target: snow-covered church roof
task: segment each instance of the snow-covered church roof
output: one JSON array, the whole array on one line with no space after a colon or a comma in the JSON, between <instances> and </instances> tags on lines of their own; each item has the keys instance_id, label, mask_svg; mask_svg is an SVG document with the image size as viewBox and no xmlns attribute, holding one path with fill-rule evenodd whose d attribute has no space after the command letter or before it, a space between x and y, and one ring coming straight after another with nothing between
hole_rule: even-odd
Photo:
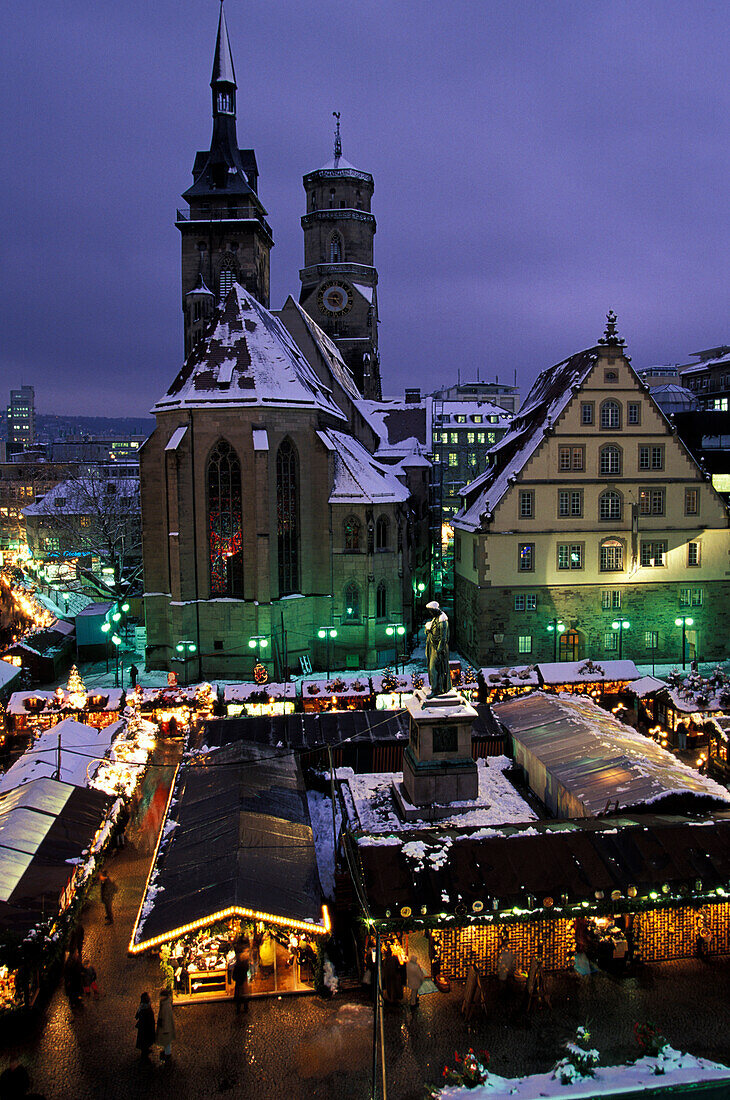
<instances>
[{"instance_id":1,"label":"snow-covered church roof","mask_svg":"<svg viewBox=\"0 0 730 1100\"><path fill-rule=\"evenodd\" d=\"M167 393L154 405L153 413L160 413L171 409L253 405L316 409L342 421L346 418L333 399L331 391L322 383L282 323L239 284L234 284L204 338L194 347Z\"/></svg>"},{"instance_id":2,"label":"snow-covered church roof","mask_svg":"<svg viewBox=\"0 0 730 1100\"><path fill-rule=\"evenodd\" d=\"M334 452L334 480L328 503L396 503L408 501L409 493L390 469L377 461L357 439L341 432L329 429L317 433L329 451Z\"/></svg>"},{"instance_id":3,"label":"snow-covered church roof","mask_svg":"<svg viewBox=\"0 0 730 1100\"><path fill-rule=\"evenodd\" d=\"M290 296L291 303L300 315L312 338L315 342L333 377L354 401L360 401L362 397L350 368L345 363L339 350L333 341L305 310Z\"/></svg>"}]
</instances>

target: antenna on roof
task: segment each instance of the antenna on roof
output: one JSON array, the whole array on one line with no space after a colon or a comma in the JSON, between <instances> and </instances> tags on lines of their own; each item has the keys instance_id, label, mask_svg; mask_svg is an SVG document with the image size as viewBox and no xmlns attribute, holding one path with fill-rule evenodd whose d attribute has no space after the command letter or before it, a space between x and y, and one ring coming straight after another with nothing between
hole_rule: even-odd
<instances>
[{"instance_id":1,"label":"antenna on roof","mask_svg":"<svg viewBox=\"0 0 730 1100\"><path fill-rule=\"evenodd\" d=\"M340 133L340 121L341 113L338 111L333 111L333 115L336 119L336 125L334 133L334 158L337 159L342 157L342 149Z\"/></svg>"}]
</instances>

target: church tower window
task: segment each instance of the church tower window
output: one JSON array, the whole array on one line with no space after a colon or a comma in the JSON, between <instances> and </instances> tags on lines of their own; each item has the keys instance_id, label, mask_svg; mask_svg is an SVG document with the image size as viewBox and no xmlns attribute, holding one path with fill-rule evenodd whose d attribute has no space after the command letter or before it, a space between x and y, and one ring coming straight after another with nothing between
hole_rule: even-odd
<instances>
[{"instance_id":1,"label":"church tower window","mask_svg":"<svg viewBox=\"0 0 730 1100\"><path fill-rule=\"evenodd\" d=\"M243 597L242 511L241 472L240 461L229 443L220 439L209 459L207 473L209 549L211 596Z\"/></svg>"},{"instance_id":2,"label":"church tower window","mask_svg":"<svg viewBox=\"0 0 730 1100\"><path fill-rule=\"evenodd\" d=\"M329 207L332 208L335 206L335 189L331 188L329 192Z\"/></svg>"},{"instance_id":3,"label":"church tower window","mask_svg":"<svg viewBox=\"0 0 730 1100\"><path fill-rule=\"evenodd\" d=\"M230 257L226 257L223 262L220 272L219 281L219 295L220 299L225 299L232 288L235 280L235 273L233 267L233 262Z\"/></svg>"},{"instance_id":4,"label":"church tower window","mask_svg":"<svg viewBox=\"0 0 730 1100\"><path fill-rule=\"evenodd\" d=\"M343 259L343 243L342 238L339 233L334 233L330 242L330 263L340 263Z\"/></svg>"},{"instance_id":5,"label":"church tower window","mask_svg":"<svg viewBox=\"0 0 730 1100\"><path fill-rule=\"evenodd\" d=\"M344 540L346 552L359 552L361 548L360 546L361 526L359 520L354 516L350 516L345 520L344 527Z\"/></svg>"},{"instance_id":6,"label":"church tower window","mask_svg":"<svg viewBox=\"0 0 730 1100\"><path fill-rule=\"evenodd\" d=\"M378 517L376 525L376 550L387 550L389 543L389 522L387 516L382 515Z\"/></svg>"},{"instance_id":7,"label":"church tower window","mask_svg":"<svg viewBox=\"0 0 730 1100\"><path fill-rule=\"evenodd\" d=\"M345 621L359 621L361 617L360 602L360 591L358 587L354 582L350 582L345 588L344 592L345 614Z\"/></svg>"},{"instance_id":8,"label":"church tower window","mask_svg":"<svg viewBox=\"0 0 730 1100\"><path fill-rule=\"evenodd\" d=\"M385 583L381 581L376 591L376 618L380 620L387 618L387 591Z\"/></svg>"},{"instance_id":9,"label":"church tower window","mask_svg":"<svg viewBox=\"0 0 730 1100\"><path fill-rule=\"evenodd\" d=\"M298 492L298 457L295 447L288 438L281 443L277 453L276 480L277 506L279 595L287 595L299 591Z\"/></svg>"}]
</instances>

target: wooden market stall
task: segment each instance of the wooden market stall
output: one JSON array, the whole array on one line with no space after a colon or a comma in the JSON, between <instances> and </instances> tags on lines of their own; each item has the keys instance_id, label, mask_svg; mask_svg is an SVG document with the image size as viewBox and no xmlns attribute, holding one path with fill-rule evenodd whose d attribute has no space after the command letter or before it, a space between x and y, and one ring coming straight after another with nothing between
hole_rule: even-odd
<instances>
[{"instance_id":1,"label":"wooden market stall","mask_svg":"<svg viewBox=\"0 0 730 1100\"><path fill-rule=\"evenodd\" d=\"M249 990L251 996L313 991L316 944L330 935L329 914L323 905L303 777L297 758L286 751L275 753L248 742L238 741L193 756L178 768L170 794L170 800L129 947L132 954L160 948L173 971L176 999L189 1003L233 996L233 966L240 950L247 948L254 973Z\"/></svg>"},{"instance_id":2,"label":"wooden market stall","mask_svg":"<svg viewBox=\"0 0 730 1100\"><path fill-rule=\"evenodd\" d=\"M487 696L485 701L490 704L535 690L541 686L536 664L523 666L507 666L502 668L488 667L481 670L487 689Z\"/></svg>"},{"instance_id":3,"label":"wooden market stall","mask_svg":"<svg viewBox=\"0 0 730 1100\"><path fill-rule=\"evenodd\" d=\"M24 670L30 678L28 682L35 684L49 683L59 678L70 666L75 652L74 626L64 621L56 619L47 627L28 634L6 648L2 654L2 659Z\"/></svg>"},{"instance_id":4,"label":"wooden market stall","mask_svg":"<svg viewBox=\"0 0 730 1100\"><path fill-rule=\"evenodd\" d=\"M223 699L225 711L228 717L291 714L296 710L296 684L292 682L288 683L268 682L264 684L252 683L229 684L224 686Z\"/></svg>"},{"instance_id":5,"label":"wooden market stall","mask_svg":"<svg viewBox=\"0 0 730 1100\"><path fill-rule=\"evenodd\" d=\"M541 687L547 691L571 694L589 694L595 699L600 699L607 695L613 696L626 693L627 689L631 682L639 679L639 672L634 662L630 660L593 661L588 659L583 661L538 663L537 669Z\"/></svg>"},{"instance_id":6,"label":"wooden market stall","mask_svg":"<svg viewBox=\"0 0 730 1100\"><path fill-rule=\"evenodd\" d=\"M70 717L99 729L118 721L123 705L124 694L122 690L113 688L93 689L79 693L60 688L53 691L25 691L12 693L6 708L8 730L15 735L35 735L53 727L58 723Z\"/></svg>"},{"instance_id":7,"label":"wooden market stall","mask_svg":"<svg viewBox=\"0 0 730 1100\"><path fill-rule=\"evenodd\" d=\"M192 721L202 721L213 714L217 704L218 695L216 686L206 682L193 685L183 686L173 682L163 687L142 687L139 683L128 695L129 701L137 708L142 716L158 723L163 734L173 734L180 731Z\"/></svg>"},{"instance_id":8,"label":"wooden market stall","mask_svg":"<svg viewBox=\"0 0 730 1100\"><path fill-rule=\"evenodd\" d=\"M337 675L330 680L319 680L304 682L302 686L302 705L305 712L323 712L333 710L363 710L372 706L372 691L369 678L365 675L351 680L345 680Z\"/></svg>"}]
</instances>

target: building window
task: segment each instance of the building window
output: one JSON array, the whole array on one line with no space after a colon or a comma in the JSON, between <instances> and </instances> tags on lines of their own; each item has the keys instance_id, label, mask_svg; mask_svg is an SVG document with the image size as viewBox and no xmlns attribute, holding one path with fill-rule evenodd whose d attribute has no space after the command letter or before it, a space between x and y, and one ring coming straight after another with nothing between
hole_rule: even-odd
<instances>
[{"instance_id":1,"label":"building window","mask_svg":"<svg viewBox=\"0 0 730 1100\"><path fill-rule=\"evenodd\" d=\"M518 638L518 653L523 654L530 654L532 651L532 635L520 635Z\"/></svg>"},{"instance_id":2,"label":"building window","mask_svg":"<svg viewBox=\"0 0 730 1100\"><path fill-rule=\"evenodd\" d=\"M276 476L279 594L290 594L299 591L298 489L298 457L295 447L289 439L284 439L277 452Z\"/></svg>"},{"instance_id":3,"label":"building window","mask_svg":"<svg viewBox=\"0 0 730 1100\"><path fill-rule=\"evenodd\" d=\"M219 298L225 299L233 286L235 279L235 275L233 267L233 261L229 258L225 258L220 271L219 280Z\"/></svg>"},{"instance_id":4,"label":"building window","mask_svg":"<svg viewBox=\"0 0 730 1100\"><path fill-rule=\"evenodd\" d=\"M514 607L515 611L535 611L537 604L537 597L535 593L526 593L524 594L516 594L514 598Z\"/></svg>"},{"instance_id":5,"label":"building window","mask_svg":"<svg viewBox=\"0 0 730 1100\"><path fill-rule=\"evenodd\" d=\"M381 515L377 519L375 532L376 540L376 550L387 550L389 545L389 521L387 516Z\"/></svg>"},{"instance_id":6,"label":"building window","mask_svg":"<svg viewBox=\"0 0 730 1100\"><path fill-rule=\"evenodd\" d=\"M344 617L346 622L354 622L359 621L361 616L360 605L360 591L358 585L351 581L345 588L344 593L344 607L345 615Z\"/></svg>"},{"instance_id":7,"label":"building window","mask_svg":"<svg viewBox=\"0 0 730 1100\"><path fill-rule=\"evenodd\" d=\"M208 526L211 596L243 597L242 512L241 465L236 454L228 441L220 440L209 457L207 470Z\"/></svg>"},{"instance_id":8,"label":"building window","mask_svg":"<svg viewBox=\"0 0 730 1100\"><path fill-rule=\"evenodd\" d=\"M620 494L612 490L608 490L601 494L599 498L599 516L600 520L605 521L620 520L622 512L622 502Z\"/></svg>"},{"instance_id":9,"label":"building window","mask_svg":"<svg viewBox=\"0 0 730 1100\"><path fill-rule=\"evenodd\" d=\"M641 405L637 402L628 402L627 407L627 423L630 425L640 425L641 421L640 411L641 413Z\"/></svg>"},{"instance_id":10,"label":"building window","mask_svg":"<svg viewBox=\"0 0 730 1100\"><path fill-rule=\"evenodd\" d=\"M644 631L644 647L649 650L654 650L658 649L658 639L659 641L658 631Z\"/></svg>"},{"instance_id":11,"label":"building window","mask_svg":"<svg viewBox=\"0 0 730 1100\"><path fill-rule=\"evenodd\" d=\"M667 543L665 539L658 541L642 541L640 545L640 565L643 567L663 567L665 564L665 555L667 551Z\"/></svg>"},{"instance_id":12,"label":"building window","mask_svg":"<svg viewBox=\"0 0 730 1100\"><path fill-rule=\"evenodd\" d=\"M381 581L376 591L376 618L381 620L387 618L387 592L385 583Z\"/></svg>"},{"instance_id":13,"label":"building window","mask_svg":"<svg viewBox=\"0 0 730 1100\"><path fill-rule=\"evenodd\" d=\"M703 602L703 590L700 588L681 588L679 594L679 601L680 607L695 607L702 606Z\"/></svg>"},{"instance_id":14,"label":"building window","mask_svg":"<svg viewBox=\"0 0 730 1100\"><path fill-rule=\"evenodd\" d=\"M335 189L331 188L329 192L329 207L334 209L335 203Z\"/></svg>"},{"instance_id":15,"label":"building window","mask_svg":"<svg viewBox=\"0 0 730 1100\"><path fill-rule=\"evenodd\" d=\"M471 431L467 433L467 444L472 445L475 443L475 432Z\"/></svg>"},{"instance_id":16,"label":"building window","mask_svg":"<svg viewBox=\"0 0 730 1100\"><path fill-rule=\"evenodd\" d=\"M454 555L456 561L461 561L461 536L457 534L454 540Z\"/></svg>"},{"instance_id":17,"label":"building window","mask_svg":"<svg viewBox=\"0 0 730 1100\"><path fill-rule=\"evenodd\" d=\"M608 540L600 545L600 571L604 572L611 571L623 571L623 544L617 540Z\"/></svg>"},{"instance_id":18,"label":"building window","mask_svg":"<svg viewBox=\"0 0 730 1100\"><path fill-rule=\"evenodd\" d=\"M581 517L583 513L583 494L581 490L558 490L558 515L561 517Z\"/></svg>"},{"instance_id":19,"label":"building window","mask_svg":"<svg viewBox=\"0 0 730 1100\"><path fill-rule=\"evenodd\" d=\"M343 254L344 254L342 238L339 233L334 233L330 241L330 263L339 263L343 262Z\"/></svg>"},{"instance_id":20,"label":"building window","mask_svg":"<svg viewBox=\"0 0 730 1100\"><path fill-rule=\"evenodd\" d=\"M685 491L685 515L697 515L699 511L699 491L695 488L687 488Z\"/></svg>"},{"instance_id":21,"label":"building window","mask_svg":"<svg viewBox=\"0 0 730 1100\"><path fill-rule=\"evenodd\" d=\"M697 541L689 541L688 546L687 565L690 566L700 566L700 543Z\"/></svg>"},{"instance_id":22,"label":"building window","mask_svg":"<svg viewBox=\"0 0 730 1100\"><path fill-rule=\"evenodd\" d=\"M621 475L621 449L615 445L608 445L601 448L599 459L599 469L602 476Z\"/></svg>"},{"instance_id":23,"label":"building window","mask_svg":"<svg viewBox=\"0 0 730 1100\"><path fill-rule=\"evenodd\" d=\"M609 383L618 381L618 372L614 370L604 370L604 382Z\"/></svg>"},{"instance_id":24,"label":"building window","mask_svg":"<svg viewBox=\"0 0 730 1100\"><path fill-rule=\"evenodd\" d=\"M518 568L520 572L530 572L534 571L534 558L535 544L529 543L518 544Z\"/></svg>"},{"instance_id":25,"label":"building window","mask_svg":"<svg viewBox=\"0 0 730 1100\"><path fill-rule=\"evenodd\" d=\"M558 570L583 569L583 544L558 544L557 549L557 566Z\"/></svg>"},{"instance_id":26,"label":"building window","mask_svg":"<svg viewBox=\"0 0 730 1100\"><path fill-rule=\"evenodd\" d=\"M360 552L361 525L356 516L350 516L345 520L344 527L344 544L346 552Z\"/></svg>"},{"instance_id":27,"label":"building window","mask_svg":"<svg viewBox=\"0 0 730 1100\"><path fill-rule=\"evenodd\" d=\"M664 489L656 489L644 488L639 490L639 512L643 515L664 515L665 505L665 493Z\"/></svg>"},{"instance_id":28,"label":"building window","mask_svg":"<svg viewBox=\"0 0 730 1100\"><path fill-rule=\"evenodd\" d=\"M617 649L618 641L618 631L611 630L604 633L604 649L610 651Z\"/></svg>"},{"instance_id":29,"label":"building window","mask_svg":"<svg viewBox=\"0 0 730 1100\"><path fill-rule=\"evenodd\" d=\"M448 454L448 463L449 467L458 467L458 453L451 451Z\"/></svg>"},{"instance_id":30,"label":"building window","mask_svg":"<svg viewBox=\"0 0 730 1100\"><path fill-rule=\"evenodd\" d=\"M452 445L459 445L459 432L451 432L449 435L449 443Z\"/></svg>"},{"instance_id":31,"label":"building window","mask_svg":"<svg viewBox=\"0 0 730 1100\"><path fill-rule=\"evenodd\" d=\"M594 421L594 402L585 402L581 404L581 425L586 426L593 425Z\"/></svg>"},{"instance_id":32,"label":"building window","mask_svg":"<svg viewBox=\"0 0 730 1100\"><path fill-rule=\"evenodd\" d=\"M532 491L526 490L520 490L519 497L519 510L520 518L532 518L534 511L534 495Z\"/></svg>"},{"instance_id":33,"label":"building window","mask_svg":"<svg viewBox=\"0 0 730 1100\"><path fill-rule=\"evenodd\" d=\"M664 467L664 448L662 444L658 446L639 446L639 470L662 470Z\"/></svg>"},{"instance_id":34,"label":"building window","mask_svg":"<svg viewBox=\"0 0 730 1100\"><path fill-rule=\"evenodd\" d=\"M466 416L462 414L457 414L454 418L455 422L463 424L467 422L466 420Z\"/></svg>"},{"instance_id":35,"label":"building window","mask_svg":"<svg viewBox=\"0 0 730 1100\"><path fill-rule=\"evenodd\" d=\"M602 610L614 611L621 609L621 594L620 590L604 590L601 594Z\"/></svg>"},{"instance_id":36,"label":"building window","mask_svg":"<svg viewBox=\"0 0 730 1100\"><path fill-rule=\"evenodd\" d=\"M611 430L620 429L621 425L621 409L619 403L612 400L607 400L601 405L600 416L600 426L602 430Z\"/></svg>"},{"instance_id":37,"label":"building window","mask_svg":"<svg viewBox=\"0 0 730 1100\"><path fill-rule=\"evenodd\" d=\"M581 471L584 469L584 448L581 446L559 446L559 470L564 471L568 470Z\"/></svg>"}]
</instances>

